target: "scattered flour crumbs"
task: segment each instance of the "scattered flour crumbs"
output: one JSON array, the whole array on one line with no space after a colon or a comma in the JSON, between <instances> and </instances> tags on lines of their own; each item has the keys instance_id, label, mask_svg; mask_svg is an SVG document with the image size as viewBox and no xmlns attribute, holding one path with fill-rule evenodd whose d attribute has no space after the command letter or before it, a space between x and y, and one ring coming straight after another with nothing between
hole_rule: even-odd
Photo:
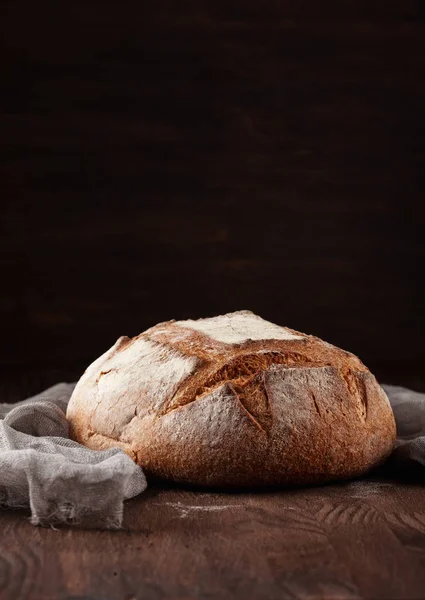
<instances>
[{"instance_id":1,"label":"scattered flour crumbs","mask_svg":"<svg viewBox=\"0 0 425 600\"><path fill-rule=\"evenodd\" d=\"M229 509L241 507L242 505L238 504L232 505L190 505L184 504L180 502L165 502L160 504L161 506L166 505L172 507L179 513L181 517L186 517L192 512L216 512Z\"/></svg>"},{"instance_id":2,"label":"scattered flour crumbs","mask_svg":"<svg viewBox=\"0 0 425 600\"><path fill-rule=\"evenodd\" d=\"M365 498L382 493L385 488L391 487L395 484L388 482L361 480L345 484L345 488L349 497L357 499ZM201 512L219 512L225 510L240 508L250 508L245 504L217 505L190 505L179 502L165 502L163 503L155 503L155 505L168 506L176 510L179 516L183 518ZM295 507L285 506L280 506L286 510L297 510Z\"/></svg>"},{"instance_id":3,"label":"scattered flour crumbs","mask_svg":"<svg viewBox=\"0 0 425 600\"><path fill-rule=\"evenodd\" d=\"M383 482L375 481L362 480L358 481L355 481L346 485L346 487L348 494L351 498L367 498L367 497L379 494L386 488L393 487L392 483Z\"/></svg>"}]
</instances>

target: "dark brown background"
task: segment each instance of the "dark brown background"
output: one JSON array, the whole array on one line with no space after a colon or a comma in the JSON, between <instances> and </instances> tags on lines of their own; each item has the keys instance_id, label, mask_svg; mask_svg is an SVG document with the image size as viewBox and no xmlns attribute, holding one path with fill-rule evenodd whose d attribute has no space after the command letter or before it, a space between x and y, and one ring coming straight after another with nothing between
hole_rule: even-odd
<instances>
[{"instance_id":1,"label":"dark brown background","mask_svg":"<svg viewBox=\"0 0 425 600\"><path fill-rule=\"evenodd\" d=\"M134 335L163 319L207 316L246 307L276 322L317 335L357 353L383 379L424 389L424 209L425 3L410 0L314 2L220 1L183 4L164 1L148 3L42 2L16 0L2 4L1 182L3 231L0 238L2 339L0 359L4 379L25 372L45 373L37 385L74 377L121 334Z\"/></svg>"}]
</instances>

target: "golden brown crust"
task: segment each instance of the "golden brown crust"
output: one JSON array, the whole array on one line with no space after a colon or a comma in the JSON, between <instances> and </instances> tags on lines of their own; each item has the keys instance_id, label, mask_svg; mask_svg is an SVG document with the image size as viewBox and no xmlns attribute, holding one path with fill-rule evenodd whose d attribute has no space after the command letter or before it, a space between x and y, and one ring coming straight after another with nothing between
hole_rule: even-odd
<instances>
[{"instance_id":1,"label":"golden brown crust","mask_svg":"<svg viewBox=\"0 0 425 600\"><path fill-rule=\"evenodd\" d=\"M225 343L202 332L172 321L158 325L133 339L121 338L111 350L89 367L74 391L67 413L73 438L95 449L118 445L143 467L148 475L187 483L211 486L247 486L322 482L360 475L383 460L391 451L395 437L394 417L384 392L373 376L357 357L314 337L290 330L296 339L248 339L240 343Z\"/></svg>"}]
</instances>

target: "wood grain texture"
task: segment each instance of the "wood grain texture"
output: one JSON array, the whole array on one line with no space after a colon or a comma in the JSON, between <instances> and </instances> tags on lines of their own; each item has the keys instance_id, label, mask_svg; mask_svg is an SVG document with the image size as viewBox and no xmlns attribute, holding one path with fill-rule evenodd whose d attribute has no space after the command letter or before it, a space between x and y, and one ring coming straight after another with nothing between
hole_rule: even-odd
<instances>
[{"instance_id":1,"label":"wood grain texture","mask_svg":"<svg viewBox=\"0 0 425 600\"><path fill-rule=\"evenodd\" d=\"M31 527L23 513L0 512L0 597L5 600L104 600L180 598L292 600L299 599L387 599L423 598L425 586L425 498L423 487L397 484L381 480L370 480L295 491L233 494L207 493L169 488L151 488L139 498L127 503L123 530L118 532L44 529Z\"/></svg>"},{"instance_id":2,"label":"wood grain texture","mask_svg":"<svg viewBox=\"0 0 425 600\"><path fill-rule=\"evenodd\" d=\"M0 600L160 600L164 598L183 600L292 600L423 599L425 587L425 494L423 485L397 483L376 475L365 480L313 488L255 493L212 493L174 487L151 487L140 497L126 503L123 530L118 532L36 528L29 523L27 511L0 511ZM0 397L11 402L21 399L28 393L37 392L56 374L30 371L17 374L8 382L0 380Z\"/></svg>"},{"instance_id":3,"label":"wood grain texture","mask_svg":"<svg viewBox=\"0 0 425 600\"><path fill-rule=\"evenodd\" d=\"M277 323L312 333L359 354L378 376L400 383L399 373L417 370L424 357L421 331L425 329L423 268L424 187L425 21L424 4L414 0L321 2L228 1L181 6L165 0L146 5L130 2L123 6L79 0L58 4L20 0L3 4L0 14L2 89L0 98L2 219L0 242L2 334L1 365L82 369L123 334L134 335L163 319L207 316L247 308Z\"/></svg>"}]
</instances>

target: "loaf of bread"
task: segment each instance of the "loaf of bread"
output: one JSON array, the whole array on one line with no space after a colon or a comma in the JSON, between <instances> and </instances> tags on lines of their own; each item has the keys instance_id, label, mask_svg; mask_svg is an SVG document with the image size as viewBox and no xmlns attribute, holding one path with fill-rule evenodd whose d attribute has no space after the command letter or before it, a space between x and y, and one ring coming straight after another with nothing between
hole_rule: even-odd
<instances>
[{"instance_id":1,"label":"loaf of bread","mask_svg":"<svg viewBox=\"0 0 425 600\"><path fill-rule=\"evenodd\" d=\"M317 483L359 476L380 463L391 451L395 438L395 422L386 394L369 371L356 356L312 336L270 323L248 311L240 311L212 318L161 323L134 338L120 337L114 346L89 366L74 390L67 412L72 438L93 449L120 447L144 469L148 477L204 486L240 486L285 485Z\"/></svg>"}]
</instances>

